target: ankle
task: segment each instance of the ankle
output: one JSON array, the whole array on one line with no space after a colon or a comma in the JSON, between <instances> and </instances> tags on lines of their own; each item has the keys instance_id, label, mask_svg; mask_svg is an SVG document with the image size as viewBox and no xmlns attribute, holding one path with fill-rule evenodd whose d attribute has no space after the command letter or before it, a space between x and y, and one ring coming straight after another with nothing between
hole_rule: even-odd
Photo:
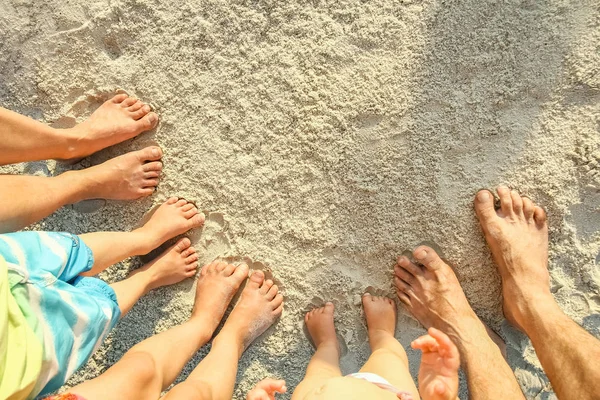
<instances>
[{"instance_id":1,"label":"ankle","mask_svg":"<svg viewBox=\"0 0 600 400\"><path fill-rule=\"evenodd\" d=\"M246 346L245 339L244 331L230 327L226 324L221 331L215 338L213 341L213 347L220 346L237 349L238 359L240 358L245 350Z\"/></svg>"},{"instance_id":2,"label":"ankle","mask_svg":"<svg viewBox=\"0 0 600 400\"><path fill-rule=\"evenodd\" d=\"M380 345L391 338L395 340L394 334L386 330L382 329L368 329L368 336L371 349L373 350L377 348L382 346Z\"/></svg>"},{"instance_id":3,"label":"ankle","mask_svg":"<svg viewBox=\"0 0 600 400\"><path fill-rule=\"evenodd\" d=\"M74 126L76 127L62 129L52 128L56 136L60 138L60 139L63 144L60 156L57 158L67 160L80 157L82 156L81 145L80 143L82 138L84 135L77 129L78 125Z\"/></svg>"}]
</instances>

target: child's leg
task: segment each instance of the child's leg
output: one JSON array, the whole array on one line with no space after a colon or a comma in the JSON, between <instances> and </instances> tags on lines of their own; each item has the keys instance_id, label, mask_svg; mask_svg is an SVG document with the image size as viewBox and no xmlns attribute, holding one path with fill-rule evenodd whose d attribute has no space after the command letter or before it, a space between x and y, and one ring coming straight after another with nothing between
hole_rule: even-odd
<instances>
[{"instance_id":1,"label":"child's leg","mask_svg":"<svg viewBox=\"0 0 600 400\"><path fill-rule=\"evenodd\" d=\"M332 378L338 377L342 376L339 366L340 351L333 320L334 308L334 304L329 302L323 307L315 309L306 314L305 319L310 335L316 347L316 351L309 363L304 379L298 386L294 392L292 398L301 399L312 393Z\"/></svg>"},{"instance_id":2,"label":"child's leg","mask_svg":"<svg viewBox=\"0 0 600 400\"><path fill-rule=\"evenodd\" d=\"M396 306L393 300L386 297L377 297L366 293L363 297L363 305L367 321L369 338L372 353L360 372L365 372L377 374L387 380L400 391L410 392L415 400L419 398L419 393L409 372L407 355L404 349L394 336L396 323Z\"/></svg>"},{"instance_id":3,"label":"child's leg","mask_svg":"<svg viewBox=\"0 0 600 400\"><path fill-rule=\"evenodd\" d=\"M201 225L204 221L202 216L194 205L182 199L170 198L156 210L152 216L144 226L131 232L98 232L79 235L84 243L91 249L94 256L94 265L92 269L81 275L90 276L95 275L110 266L131 256L147 254L169 239Z\"/></svg>"},{"instance_id":4,"label":"child's leg","mask_svg":"<svg viewBox=\"0 0 600 400\"><path fill-rule=\"evenodd\" d=\"M233 394L238 362L245 349L253 340L264 332L281 314L283 306L283 297L278 293L278 289L271 280L264 281L264 273L256 271L252 275L242 294L240 301L232 312L220 333L214 340L210 353L203 359L185 381L174 387L164 398L172 400L209 400L230 400Z\"/></svg>"},{"instance_id":5,"label":"child's leg","mask_svg":"<svg viewBox=\"0 0 600 400\"><path fill-rule=\"evenodd\" d=\"M196 291L196 306L189 321L145 340L129 350L121 360L99 377L81 384L71 389L70 392L77 394L88 400L150 399L157 400L161 392L173 382L183 367L197 350L209 340L222 317L231 299L248 274L248 268L245 264L237 267L223 263L214 263L203 267Z\"/></svg>"}]
</instances>

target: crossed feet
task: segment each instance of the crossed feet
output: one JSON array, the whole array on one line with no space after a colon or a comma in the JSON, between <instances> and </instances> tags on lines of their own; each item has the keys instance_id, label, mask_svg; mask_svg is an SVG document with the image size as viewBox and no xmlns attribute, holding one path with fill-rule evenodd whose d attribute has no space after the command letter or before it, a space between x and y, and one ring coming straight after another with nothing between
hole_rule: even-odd
<instances>
[{"instance_id":1,"label":"crossed feet","mask_svg":"<svg viewBox=\"0 0 600 400\"><path fill-rule=\"evenodd\" d=\"M530 305L538 301L553 300L549 287L549 276L547 268L547 259L548 231L545 211L526 197L521 196L515 191L503 186L497 188L501 208L496 209L494 205L494 197L490 191L483 190L478 193L475 200L475 209L486 239L498 267L502 280L504 314L511 323L523 330L527 320ZM452 269L439 256L434 250L426 246L419 246L413 253L416 264L404 256L399 257L395 269L394 282L399 299L413 315L427 328L433 327L447 333L461 350L461 343L466 341L474 326L480 327L478 318L470 306Z\"/></svg>"},{"instance_id":2,"label":"crossed feet","mask_svg":"<svg viewBox=\"0 0 600 400\"><path fill-rule=\"evenodd\" d=\"M117 200L131 200L151 195L158 184L162 166L160 160L163 153L159 147L151 146L141 150L128 153L105 162L101 164L84 170L68 172L62 175L72 178L78 190L79 197L75 201L98 198ZM72 128L59 130L69 138L69 158L81 158L100 150L136 136L142 132L154 128L158 122L158 115L151 111L148 105L125 94L119 94L104 103L85 121Z\"/></svg>"}]
</instances>

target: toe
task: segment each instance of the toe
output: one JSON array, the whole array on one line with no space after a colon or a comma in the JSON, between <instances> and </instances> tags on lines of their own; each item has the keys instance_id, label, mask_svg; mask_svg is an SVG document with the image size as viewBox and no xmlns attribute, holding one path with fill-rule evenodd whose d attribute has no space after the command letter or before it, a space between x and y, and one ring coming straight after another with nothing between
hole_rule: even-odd
<instances>
[{"instance_id":1,"label":"toe","mask_svg":"<svg viewBox=\"0 0 600 400\"><path fill-rule=\"evenodd\" d=\"M143 187L147 188L148 187L155 187L158 185L159 181L158 177L153 179L144 179L143 182Z\"/></svg>"},{"instance_id":2,"label":"toe","mask_svg":"<svg viewBox=\"0 0 600 400\"><path fill-rule=\"evenodd\" d=\"M494 201L493 196L491 192L487 190L482 190L477 193L475 200L475 207L476 213L479 219L482 224L489 221L493 218L497 217L496 211L494 205Z\"/></svg>"},{"instance_id":3,"label":"toe","mask_svg":"<svg viewBox=\"0 0 600 400\"><path fill-rule=\"evenodd\" d=\"M274 311L276 309L283 303L283 295L280 293L278 293L271 302L271 305Z\"/></svg>"},{"instance_id":4,"label":"toe","mask_svg":"<svg viewBox=\"0 0 600 400\"><path fill-rule=\"evenodd\" d=\"M227 264L227 265L223 271L223 274L226 276L231 276L231 274L235 271L236 267L235 266L231 264Z\"/></svg>"},{"instance_id":5,"label":"toe","mask_svg":"<svg viewBox=\"0 0 600 400\"><path fill-rule=\"evenodd\" d=\"M136 152L137 158L138 156L139 161L143 163L147 161L155 161L159 160L162 156L163 155L162 151L159 147L155 146L151 146L146 148L145 148Z\"/></svg>"},{"instance_id":6,"label":"toe","mask_svg":"<svg viewBox=\"0 0 600 400\"><path fill-rule=\"evenodd\" d=\"M417 261L418 261L428 269L431 270L436 270L441 268L445 266L445 264L434 250L427 246L420 246L414 251L413 255Z\"/></svg>"},{"instance_id":7,"label":"toe","mask_svg":"<svg viewBox=\"0 0 600 400\"><path fill-rule=\"evenodd\" d=\"M186 257L190 256L196 252L196 250L192 247L190 247L181 253L184 258L188 258Z\"/></svg>"},{"instance_id":8,"label":"toe","mask_svg":"<svg viewBox=\"0 0 600 400\"><path fill-rule=\"evenodd\" d=\"M216 270L217 272L221 272L225 270L226 266L228 265L227 263L223 261L219 261L216 266Z\"/></svg>"},{"instance_id":9,"label":"toe","mask_svg":"<svg viewBox=\"0 0 600 400\"><path fill-rule=\"evenodd\" d=\"M198 210L194 207L192 209L188 209L190 210L184 212L183 214L185 218L189 219L193 217L198 214Z\"/></svg>"},{"instance_id":10,"label":"toe","mask_svg":"<svg viewBox=\"0 0 600 400\"><path fill-rule=\"evenodd\" d=\"M327 313L331 313L331 315L334 311L335 306L334 305L332 302L327 302L323 308L323 310Z\"/></svg>"},{"instance_id":11,"label":"toe","mask_svg":"<svg viewBox=\"0 0 600 400\"><path fill-rule=\"evenodd\" d=\"M189 264L186 266L187 271L192 271L196 272L197 269L199 264L198 262L194 262Z\"/></svg>"},{"instance_id":12,"label":"toe","mask_svg":"<svg viewBox=\"0 0 600 400\"><path fill-rule=\"evenodd\" d=\"M123 108L127 108L131 106L137 102L137 99L136 99L132 97L127 97L120 103Z\"/></svg>"},{"instance_id":13,"label":"toe","mask_svg":"<svg viewBox=\"0 0 600 400\"><path fill-rule=\"evenodd\" d=\"M409 283L408 283L404 281L400 278L398 277L394 277L394 283L397 289L402 292L405 293L407 293L411 291L412 289Z\"/></svg>"},{"instance_id":14,"label":"toe","mask_svg":"<svg viewBox=\"0 0 600 400\"><path fill-rule=\"evenodd\" d=\"M513 190L511 190L510 194L512 202L513 210L514 214L518 215L522 215L523 207L523 202L521 197L517 191Z\"/></svg>"},{"instance_id":15,"label":"toe","mask_svg":"<svg viewBox=\"0 0 600 400\"><path fill-rule=\"evenodd\" d=\"M162 162L158 161L152 161L154 162L149 162L143 165L143 170L146 172L158 172L162 171L163 166ZM177 199L177 197L175 201L176 203Z\"/></svg>"},{"instance_id":16,"label":"toe","mask_svg":"<svg viewBox=\"0 0 600 400\"><path fill-rule=\"evenodd\" d=\"M132 118L136 120L139 120L146 115L151 111L150 107L148 105L144 105L132 113L131 114ZM135 104L134 106L131 107L135 107Z\"/></svg>"},{"instance_id":17,"label":"toe","mask_svg":"<svg viewBox=\"0 0 600 400\"><path fill-rule=\"evenodd\" d=\"M530 222L533 218L535 206L533 202L528 197L524 197L522 198L523 204L523 213L525 218Z\"/></svg>"},{"instance_id":18,"label":"toe","mask_svg":"<svg viewBox=\"0 0 600 400\"><path fill-rule=\"evenodd\" d=\"M237 278L241 280L246 279L248 276L249 268L247 264L246 263L242 263L236 267L234 273L233 271L233 275Z\"/></svg>"},{"instance_id":19,"label":"toe","mask_svg":"<svg viewBox=\"0 0 600 400\"><path fill-rule=\"evenodd\" d=\"M181 210L184 212L194 209L195 207L192 203L188 203L183 206Z\"/></svg>"},{"instance_id":20,"label":"toe","mask_svg":"<svg viewBox=\"0 0 600 400\"><path fill-rule=\"evenodd\" d=\"M144 176L143 174L144 179L148 179L159 178L160 174L158 171L150 171L148 172L144 172Z\"/></svg>"},{"instance_id":21,"label":"toe","mask_svg":"<svg viewBox=\"0 0 600 400\"><path fill-rule=\"evenodd\" d=\"M397 290L397 296L400 302L410 307L411 305L411 300L409 296L405 293L399 290Z\"/></svg>"},{"instance_id":22,"label":"toe","mask_svg":"<svg viewBox=\"0 0 600 400\"><path fill-rule=\"evenodd\" d=\"M547 219L547 215L545 211L541 207L537 206L535 206L534 211L534 219L536 223L540 226L546 225L545 224Z\"/></svg>"},{"instance_id":23,"label":"toe","mask_svg":"<svg viewBox=\"0 0 600 400\"><path fill-rule=\"evenodd\" d=\"M271 287L272 287L274 283L271 279L266 279L261 287L261 294L266 294Z\"/></svg>"},{"instance_id":24,"label":"toe","mask_svg":"<svg viewBox=\"0 0 600 400\"><path fill-rule=\"evenodd\" d=\"M195 253L185 258L185 263L187 264L191 264L195 262L199 259L199 257L197 253ZM228 275L232 274L230 273L226 274Z\"/></svg>"},{"instance_id":25,"label":"toe","mask_svg":"<svg viewBox=\"0 0 600 400\"><path fill-rule=\"evenodd\" d=\"M128 106L128 111L130 112L134 112L139 110L140 109L144 106L144 103L139 100L137 100L136 103L135 103L129 107Z\"/></svg>"},{"instance_id":26,"label":"toe","mask_svg":"<svg viewBox=\"0 0 600 400\"><path fill-rule=\"evenodd\" d=\"M150 112L145 115L139 119L138 119L136 123L138 124L140 131L144 131L152 129L157 125L158 121L158 116L155 112Z\"/></svg>"},{"instance_id":27,"label":"toe","mask_svg":"<svg viewBox=\"0 0 600 400\"><path fill-rule=\"evenodd\" d=\"M182 238L176 243L174 248L178 253L182 253L183 252L191 246L191 242L189 238Z\"/></svg>"},{"instance_id":28,"label":"toe","mask_svg":"<svg viewBox=\"0 0 600 400\"><path fill-rule=\"evenodd\" d=\"M500 203L502 212L505 216L513 215L513 206L512 201L511 192L509 188L505 186L500 186L497 188L497 192L500 199Z\"/></svg>"},{"instance_id":29,"label":"toe","mask_svg":"<svg viewBox=\"0 0 600 400\"><path fill-rule=\"evenodd\" d=\"M273 310L273 314L275 317L279 317L282 313L284 305L283 301L283 297L281 303L278 307Z\"/></svg>"},{"instance_id":30,"label":"toe","mask_svg":"<svg viewBox=\"0 0 600 400\"><path fill-rule=\"evenodd\" d=\"M263 282L264 282L265 276L264 272L259 270L255 270L250 276L249 280L248 285L254 289L259 289Z\"/></svg>"},{"instance_id":31,"label":"toe","mask_svg":"<svg viewBox=\"0 0 600 400\"><path fill-rule=\"evenodd\" d=\"M398 266L415 276L422 274L422 269L418 266L413 263L405 256L401 256L398 260Z\"/></svg>"},{"instance_id":32,"label":"toe","mask_svg":"<svg viewBox=\"0 0 600 400\"><path fill-rule=\"evenodd\" d=\"M188 220L188 224L189 222L190 229L196 228L201 226L204 224L205 218L203 214L202 213L198 213L189 219Z\"/></svg>"},{"instance_id":33,"label":"toe","mask_svg":"<svg viewBox=\"0 0 600 400\"><path fill-rule=\"evenodd\" d=\"M171 205L175 204L178 200L178 198L176 197L171 197L164 203Z\"/></svg>"},{"instance_id":34,"label":"toe","mask_svg":"<svg viewBox=\"0 0 600 400\"><path fill-rule=\"evenodd\" d=\"M129 97L128 96L128 95L123 93L122 94L118 94L113 97L110 101L111 101L116 104L118 104L122 102Z\"/></svg>"},{"instance_id":35,"label":"toe","mask_svg":"<svg viewBox=\"0 0 600 400\"><path fill-rule=\"evenodd\" d=\"M269 301L275 298L275 297L278 293L278 286L276 285L272 285L269 289L266 295L266 297Z\"/></svg>"},{"instance_id":36,"label":"toe","mask_svg":"<svg viewBox=\"0 0 600 400\"><path fill-rule=\"evenodd\" d=\"M408 271L398 266L394 268L395 276L410 284L414 281L415 277L415 276Z\"/></svg>"},{"instance_id":37,"label":"toe","mask_svg":"<svg viewBox=\"0 0 600 400\"><path fill-rule=\"evenodd\" d=\"M175 206L180 208L181 207L182 207L187 204L188 204L187 200L183 199L178 199L178 200L175 204Z\"/></svg>"},{"instance_id":38,"label":"toe","mask_svg":"<svg viewBox=\"0 0 600 400\"><path fill-rule=\"evenodd\" d=\"M143 187L145 188L141 188L136 191L140 198L141 197L145 197L149 196L153 194L156 188L154 187Z\"/></svg>"}]
</instances>

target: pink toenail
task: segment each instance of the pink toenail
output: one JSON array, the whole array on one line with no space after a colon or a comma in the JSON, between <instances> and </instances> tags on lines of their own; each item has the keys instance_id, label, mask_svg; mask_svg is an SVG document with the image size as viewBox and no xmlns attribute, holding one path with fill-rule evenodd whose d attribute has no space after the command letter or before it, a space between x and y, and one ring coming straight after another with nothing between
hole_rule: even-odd
<instances>
[{"instance_id":1,"label":"pink toenail","mask_svg":"<svg viewBox=\"0 0 600 400\"><path fill-rule=\"evenodd\" d=\"M489 200L489 192L485 191L481 191L478 195L479 200L481 201L485 201Z\"/></svg>"},{"instance_id":2,"label":"pink toenail","mask_svg":"<svg viewBox=\"0 0 600 400\"><path fill-rule=\"evenodd\" d=\"M158 149L154 149L152 150L152 154L154 157L158 157L159 155L160 154Z\"/></svg>"},{"instance_id":3,"label":"pink toenail","mask_svg":"<svg viewBox=\"0 0 600 400\"><path fill-rule=\"evenodd\" d=\"M150 114L148 117L149 121L152 123L156 121L157 117L155 114Z\"/></svg>"}]
</instances>

